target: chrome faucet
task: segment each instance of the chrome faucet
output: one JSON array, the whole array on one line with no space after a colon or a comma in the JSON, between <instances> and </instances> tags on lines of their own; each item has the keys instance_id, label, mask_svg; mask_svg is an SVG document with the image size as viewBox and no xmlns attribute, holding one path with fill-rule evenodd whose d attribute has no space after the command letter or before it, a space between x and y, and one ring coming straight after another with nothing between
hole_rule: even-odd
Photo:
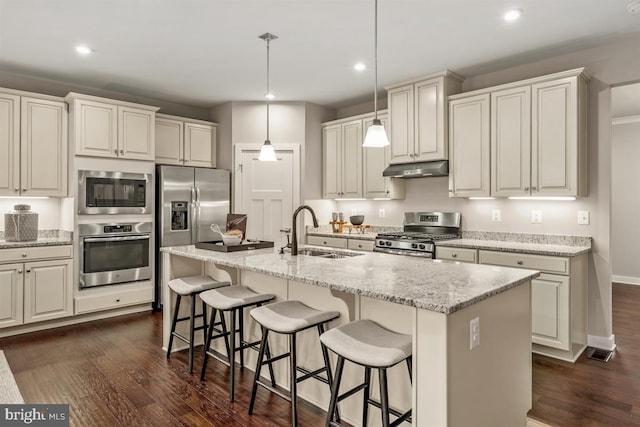
<instances>
[{"instance_id":1,"label":"chrome faucet","mask_svg":"<svg viewBox=\"0 0 640 427\"><path fill-rule=\"evenodd\" d=\"M291 255L295 257L298 253L297 232L297 225L296 220L299 212L305 209L311 213L314 227L319 227L315 213L311 207L307 205L302 205L296 209L293 214L292 225L292 230Z\"/></svg>"}]
</instances>

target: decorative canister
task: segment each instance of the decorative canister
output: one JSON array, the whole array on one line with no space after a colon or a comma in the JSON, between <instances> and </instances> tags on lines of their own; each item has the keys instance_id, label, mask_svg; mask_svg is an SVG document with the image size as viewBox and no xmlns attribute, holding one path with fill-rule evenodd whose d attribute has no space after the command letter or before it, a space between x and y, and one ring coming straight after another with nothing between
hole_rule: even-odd
<instances>
[{"instance_id":1,"label":"decorative canister","mask_svg":"<svg viewBox=\"0 0 640 427\"><path fill-rule=\"evenodd\" d=\"M32 241L37 240L38 234L38 214L30 210L30 205L23 204L14 205L14 211L5 214L4 228L5 238L6 241Z\"/></svg>"}]
</instances>

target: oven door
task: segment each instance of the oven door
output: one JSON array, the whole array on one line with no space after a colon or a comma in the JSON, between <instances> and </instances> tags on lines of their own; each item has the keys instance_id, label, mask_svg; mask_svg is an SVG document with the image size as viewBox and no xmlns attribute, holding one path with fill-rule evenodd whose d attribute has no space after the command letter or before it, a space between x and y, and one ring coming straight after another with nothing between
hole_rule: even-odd
<instances>
[{"instance_id":1,"label":"oven door","mask_svg":"<svg viewBox=\"0 0 640 427\"><path fill-rule=\"evenodd\" d=\"M79 170L78 193L79 197L78 214L151 214L151 174L145 174Z\"/></svg>"},{"instance_id":2,"label":"oven door","mask_svg":"<svg viewBox=\"0 0 640 427\"><path fill-rule=\"evenodd\" d=\"M91 237L81 237L80 242L80 272L79 276L80 288L92 287L151 279L150 254L150 234L140 234L138 235Z\"/></svg>"}]
</instances>

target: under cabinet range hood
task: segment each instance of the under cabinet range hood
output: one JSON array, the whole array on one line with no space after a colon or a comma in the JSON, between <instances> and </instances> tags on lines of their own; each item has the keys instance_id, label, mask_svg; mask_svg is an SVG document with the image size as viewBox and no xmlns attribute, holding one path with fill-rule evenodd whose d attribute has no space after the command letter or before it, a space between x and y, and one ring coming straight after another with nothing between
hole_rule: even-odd
<instances>
[{"instance_id":1,"label":"under cabinet range hood","mask_svg":"<svg viewBox=\"0 0 640 427\"><path fill-rule=\"evenodd\" d=\"M442 160L440 161L434 161L414 163L398 164L393 164L387 167L383 172L384 177L414 178L427 177L448 176L448 160Z\"/></svg>"}]
</instances>

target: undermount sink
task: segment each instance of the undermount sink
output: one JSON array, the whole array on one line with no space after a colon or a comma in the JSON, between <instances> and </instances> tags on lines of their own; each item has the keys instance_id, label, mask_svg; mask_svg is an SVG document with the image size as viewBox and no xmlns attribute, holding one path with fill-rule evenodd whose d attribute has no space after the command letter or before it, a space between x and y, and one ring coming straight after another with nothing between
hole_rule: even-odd
<instances>
[{"instance_id":1,"label":"undermount sink","mask_svg":"<svg viewBox=\"0 0 640 427\"><path fill-rule=\"evenodd\" d=\"M319 257L324 258L335 259L339 259L357 256L364 255L364 253L352 252L336 252L318 249L310 248L303 248L298 251L298 255L303 255Z\"/></svg>"}]
</instances>

